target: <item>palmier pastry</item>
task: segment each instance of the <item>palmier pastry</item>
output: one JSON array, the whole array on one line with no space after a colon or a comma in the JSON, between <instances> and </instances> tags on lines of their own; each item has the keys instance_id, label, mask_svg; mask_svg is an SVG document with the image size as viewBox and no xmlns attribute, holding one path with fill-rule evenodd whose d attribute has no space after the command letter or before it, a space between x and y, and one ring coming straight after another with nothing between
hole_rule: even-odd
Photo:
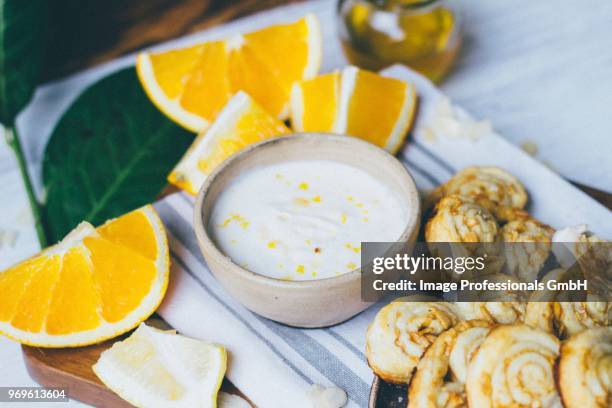
<instances>
[{"instance_id":1,"label":"palmier pastry","mask_svg":"<svg viewBox=\"0 0 612 408\"><path fill-rule=\"evenodd\" d=\"M460 171L444 184L434 190L431 196L431 201L436 201L444 196L456 194L472 198L473 200L490 211L495 212L498 207L522 208L526 205L527 199L527 194L524 187L517 178L502 169L495 167L468 167Z\"/></svg>"},{"instance_id":2,"label":"palmier pastry","mask_svg":"<svg viewBox=\"0 0 612 408\"><path fill-rule=\"evenodd\" d=\"M521 324L495 327L482 343L468 366L466 389L469 406L481 408L494 407L561 407L561 400L556 387L554 371L556 360L559 354L560 341L555 337L543 331Z\"/></svg>"},{"instance_id":3,"label":"palmier pastry","mask_svg":"<svg viewBox=\"0 0 612 408\"><path fill-rule=\"evenodd\" d=\"M561 356L559 364L559 382L562 399L566 408L606 408L612 406L612 327L601 327L587 330L570 338L561 346Z\"/></svg>"},{"instance_id":4,"label":"palmier pastry","mask_svg":"<svg viewBox=\"0 0 612 408\"><path fill-rule=\"evenodd\" d=\"M610 242L600 238L595 235L588 232L586 225L581 225L574 227L565 228L556 232L553 237L553 251L559 263L567 269L577 263L584 276L588 281L589 293L594 300L600 300L607 299L608 295L612 290L612 247Z\"/></svg>"},{"instance_id":5,"label":"palmier pastry","mask_svg":"<svg viewBox=\"0 0 612 408\"><path fill-rule=\"evenodd\" d=\"M583 261L591 261L604 262L605 271L612 267L612 251L609 250L608 241L602 239L593 234L589 233L586 225L576 225L578 226L564 228L556 231L552 238L553 246L553 251L560 265L565 268L569 268L579 260L584 257ZM594 265L585 264L585 267ZM594 266L602 267L599 264Z\"/></svg>"},{"instance_id":6,"label":"palmier pastry","mask_svg":"<svg viewBox=\"0 0 612 408\"><path fill-rule=\"evenodd\" d=\"M554 319L557 326L560 337L565 338L584 331L590 328L610 325L610 316L612 309L610 302L604 302L588 301L586 302L556 302L553 304L554 312Z\"/></svg>"},{"instance_id":7,"label":"palmier pastry","mask_svg":"<svg viewBox=\"0 0 612 408\"><path fill-rule=\"evenodd\" d=\"M458 258L484 256L486 260L484 270L466 269L452 277L457 278L462 275L469 278L476 274L486 274L499 272L503 264L503 259L499 254L501 249L498 244L498 226L492 215L484 208L477 204L470 198L457 195L451 195L443 198L436 206L434 216L430 219L425 228L425 236L430 252L434 256ZM447 243L457 243L451 245ZM444 271L448 273L452 271Z\"/></svg>"},{"instance_id":8,"label":"palmier pastry","mask_svg":"<svg viewBox=\"0 0 612 408\"><path fill-rule=\"evenodd\" d=\"M525 313L526 303L517 301L515 302L510 301L506 302L493 301L485 302L473 302L455 302L459 314L462 318L467 320L474 319L485 320L491 323L502 324L510 324L523 321Z\"/></svg>"},{"instance_id":9,"label":"palmier pastry","mask_svg":"<svg viewBox=\"0 0 612 408\"><path fill-rule=\"evenodd\" d=\"M553 302L557 296L557 291L545 290L547 291L538 291L532 294L525 309L525 324L538 329L543 330L548 333L555 333L554 323L555 315ZM564 279L567 273L567 269L557 268L547 273L542 279L542 283L546 285L548 281L553 280L558 281Z\"/></svg>"},{"instance_id":10,"label":"palmier pastry","mask_svg":"<svg viewBox=\"0 0 612 408\"><path fill-rule=\"evenodd\" d=\"M527 215L519 217L506 223L500 230L501 236L504 243L505 260L506 260L505 268L507 273L518 278L523 281L534 281L545 262L549 256L551 249L551 241L554 231L550 226L546 225Z\"/></svg>"},{"instance_id":11,"label":"palmier pastry","mask_svg":"<svg viewBox=\"0 0 612 408\"><path fill-rule=\"evenodd\" d=\"M547 290L545 291L537 291L532 294L526 306L524 322L529 326L543 330L549 333L555 333L554 318L554 301L556 300L558 292ZM564 280L567 274L567 270L561 268L557 268L550 271L543 277L541 282L545 285L551 280L558 281Z\"/></svg>"},{"instance_id":12,"label":"palmier pastry","mask_svg":"<svg viewBox=\"0 0 612 408\"><path fill-rule=\"evenodd\" d=\"M428 222L425 229L426 242L457 242L480 243L490 243L496 241L498 230L497 224L490 212L468 197L457 195L450 195L441 199L436 206L435 210L435 214Z\"/></svg>"},{"instance_id":13,"label":"palmier pastry","mask_svg":"<svg viewBox=\"0 0 612 408\"><path fill-rule=\"evenodd\" d=\"M544 331L553 334L555 333L554 322L554 302L536 301L531 301L527 303L525 312L524 323L530 326Z\"/></svg>"},{"instance_id":14,"label":"palmier pastry","mask_svg":"<svg viewBox=\"0 0 612 408\"><path fill-rule=\"evenodd\" d=\"M391 303L380 310L371 324L368 328L366 336L366 355L370 366L379 377L387 381L395 383L409 383L414 370L425 351L438 335L456 324L458 320L453 304L438 302L420 302L404 301L400 300Z\"/></svg>"},{"instance_id":15,"label":"palmier pastry","mask_svg":"<svg viewBox=\"0 0 612 408\"><path fill-rule=\"evenodd\" d=\"M592 327L606 326L610 324L611 305L607 302L596 301L597 297L587 295L587 302L568 302L569 294L565 292L548 290L534 292L528 302L525 315L525 323L529 325L557 335L563 339ZM546 286L548 281L554 280L558 282L567 281L575 270L567 270L560 268L548 272L540 281Z\"/></svg>"},{"instance_id":16,"label":"palmier pastry","mask_svg":"<svg viewBox=\"0 0 612 408\"><path fill-rule=\"evenodd\" d=\"M408 408L465 407L467 403L465 392L465 382L467 374L467 365L490 330L490 326L488 322L476 320L462 322L441 334L428 349L419 363L414 377L411 383L408 398Z\"/></svg>"},{"instance_id":17,"label":"palmier pastry","mask_svg":"<svg viewBox=\"0 0 612 408\"><path fill-rule=\"evenodd\" d=\"M462 319L467 320L476 319L485 320L491 323L500 324L510 324L523 321L526 305L526 295L519 291L484 291L474 291L465 293L465 300L471 300L468 302L455 302L458 312ZM500 274L493 274L482 277L475 278L478 280L486 280L492 283L501 283L509 281L519 282L511 276Z\"/></svg>"}]
</instances>

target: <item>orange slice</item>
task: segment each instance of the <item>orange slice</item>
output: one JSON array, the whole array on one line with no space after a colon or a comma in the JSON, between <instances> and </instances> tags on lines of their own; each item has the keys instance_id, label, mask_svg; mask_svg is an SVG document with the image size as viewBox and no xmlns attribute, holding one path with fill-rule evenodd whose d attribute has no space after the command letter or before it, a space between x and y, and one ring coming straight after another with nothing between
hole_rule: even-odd
<instances>
[{"instance_id":1,"label":"orange slice","mask_svg":"<svg viewBox=\"0 0 612 408\"><path fill-rule=\"evenodd\" d=\"M145 52L138 55L136 66L139 78L148 96L159 109L177 123L196 133L207 128L228 100L239 90L247 92L272 114L283 120L288 117L288 104L291 88L294 82L313 77L317 74L321 61L321 38L318 22L314 15L308 15L298 21L288 24L271 26L248 34L237 34L224 40L201 43L188 48L156 53Z\"/></svg>"},{"instance_id":2,"label":"orange slice","mask_svg":"<svg viewBox=\"0 0 612 408\"><path fill-rule=\"evenodd\" d=\"M414 86L401 80L386 77L353 67L347 67L341 71L322 75L294 84L292 91L290 108L292 128L297 132L330 132L358 137L377 145L395 154L401 146L407 135L413 120L417 102L417 98Z\"/></svg>"},{"instance_id":3,"label":"orange slice","mask_svg":"<svg viewBox=\"0 0 612 408\"><path fill-rule=\"evenodd\" d=\"M291 123L294 130L301 132L332 131L335 129L336 120L339 112L340 90L340 83L341 75L339 71L320 75L310 80L303 81L294 85L291 97Z\"/></svg>"},{"instance_id":4,"label":"orange slice","mask_svg":"<svg viewBox=\"0 0 612 408\"><path fill-rule=\"evenodd\" d=\"M153 313L163 298L167 287L169 271L169 252L164 227L152 206L147 206L110 221L97 229L84 221L59 243L46 249L39 254L0 273L0 333L24 344L46 347L62 347L92 344L121 334L133 328Z\"/></svg>"},{"instance_id":5,"label":"orange slice","mask_svg":"<svg viewBox=\"0 0 612 408\"><path fill-rule=\"evenodd\" d=\"M194 195L197 194L207 176L212 170L226 159L249 145L271 138L291 133L289 129L278 119L271 115L244 92L238 92L226 105L208 130L200 134L168 177L169 182Z\"/></svg>"}]
</instances>

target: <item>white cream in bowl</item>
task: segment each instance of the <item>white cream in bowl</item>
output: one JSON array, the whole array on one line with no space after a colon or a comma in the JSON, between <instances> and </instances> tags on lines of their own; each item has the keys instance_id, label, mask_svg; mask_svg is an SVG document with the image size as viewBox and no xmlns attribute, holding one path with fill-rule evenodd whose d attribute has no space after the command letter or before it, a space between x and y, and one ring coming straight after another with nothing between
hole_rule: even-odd
<instances>
[{"instance_id":1,"label":"white cream in bowl","mask_svg":"<svg viewBox=\"0 0 612 408\"><path fill-rule=\"evenodd\" d=\"M408 223L409 210L403 207L399 196L386 185L363 170L349 165L329 160L298 160L260 166L243 173L231 181L218 196L213 206L208 230L219 249L235 263L260 275L287 280L307 280L329 278L349 272L360 266L360 242L365 241L397 241Z\"/></svg>"}]
</instances>

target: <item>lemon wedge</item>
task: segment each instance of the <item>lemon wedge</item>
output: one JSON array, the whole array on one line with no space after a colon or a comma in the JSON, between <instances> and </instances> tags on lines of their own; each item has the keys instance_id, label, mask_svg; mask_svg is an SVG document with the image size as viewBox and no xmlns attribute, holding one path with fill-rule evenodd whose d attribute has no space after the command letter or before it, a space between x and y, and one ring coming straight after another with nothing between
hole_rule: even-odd
<instances>
[{"instance_id":1,"label":"lemon wedge","mask_svg":"<svg viewBox=\"0 0 612 408\"><path fill-rule=\"evenodd\" d=\"M135 332L126 339L116 343L109 349L103 352L92 368L95 373L105 385L125 400L138 407L154 408L159 407L170 408L174 407L207 408L217 406L217 394L226 370L227 358L225 349L217 345L207 343L177 334L173 331L164 331L150 327L142 323Z\"/></svg>"}]
</instances>

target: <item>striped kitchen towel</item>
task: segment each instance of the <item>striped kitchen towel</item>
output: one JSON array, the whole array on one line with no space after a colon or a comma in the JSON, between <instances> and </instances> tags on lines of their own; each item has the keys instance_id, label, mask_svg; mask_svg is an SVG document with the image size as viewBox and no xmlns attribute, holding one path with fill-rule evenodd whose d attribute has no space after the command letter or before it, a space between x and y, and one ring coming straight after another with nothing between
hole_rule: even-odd
<instances>
[{"instance_id":1,"label":"striped kitchen towel","mask_svg":"<svg viewBox=\"0 0 612 408\"><path fill-rule=\"evenodd\" d=\"M380 306L376 305L345 323L330 328L318 329L298 329L279 324L252 313L229 295L213 277L201 255L192 226L193 198L184 193L176 193L155 204L168 231L172 266L170 286L164 302L158 312L171 325L185 335L216 342L225 346L229 353L228 378L259 407L312 407L308 395L313 384L339 387L347 392L350 407L366 407L373 375L367 364L365 354L365 331ZM429 189L439 182L441 176L423 171L416 162L405 160L412 173L420 174L416 178L422 187Z\"/></svg>"},{"instance_id":2,"label":"striped kitchen towel","mask_svg":"<svg viewBox=\"0 0 612 408\"><path fill-rule=\"evenodd\" d=\"M282 407L312 407L308 394L313 384L340 387L348 393L350 407L365 407L367 403L372 374L366 362L364 351L364 333L368 323L373 318L375 311L371 309L343 324L331 328L319 329L298 329L279 324L250 312L237 301L229 296L213 277L201 256L192 227L193 199L183 193L177 193L155 204L168 230L172 266L170 286L164 302L158 312L170 325L186 335L222 344L227 348L229 357L227 377L259 407L267 408Z\"/></svg>"},{"instance_id":3,"label":"striped kitchen towel","mask_svg":"<svg viewBox=\"0 0 612 408\"><path fill-rule=\"evenodd\" d=\"M169 290L158 312L166 321L183 334L225 345L229 353L228 378L260 408L312 407L308 394L312 384L340 387L347 392L350 407L366 407L372 378L364 353L366 328L382 305L378 304L346 322L326 329L298 329L279 324L252 313L227 294L210 273L200 253L192 226L193 198L183 193L176 193L155 204L168 230L172 268ZM557 228L584 223L603 236L611 236L612 221L607 210L541 164L531 158L485 126L479 130L479 137L462 137L461 133L473 134L471 127L479 125L460 109L447 104L439 90L421 76L402 67L394 67L384 74L414 82L420 99L419 114L411 139L399 157L412 174L420 191L425 193L446 180L459 169L471 165L497 165L515 174L525 184L530 195L530 210L533 215ZM458 131L457 126L469 126L465 132Z\"/></svg>"}]
</instances>

